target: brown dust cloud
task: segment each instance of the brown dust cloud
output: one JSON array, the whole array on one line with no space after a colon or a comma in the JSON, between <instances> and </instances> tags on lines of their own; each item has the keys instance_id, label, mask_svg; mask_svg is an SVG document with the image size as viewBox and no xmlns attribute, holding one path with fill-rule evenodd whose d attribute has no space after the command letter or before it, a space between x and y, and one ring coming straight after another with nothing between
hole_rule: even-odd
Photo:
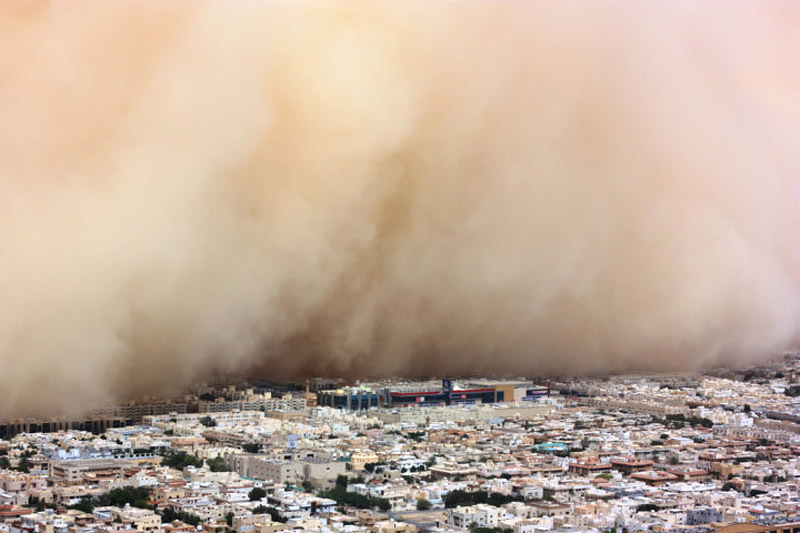
<instances>
[{"instance_id":1,"label":"brown dust cloud","mask_svg":"<svg viewBox=\"0 0 800 533\"><path fill-rule=\"evenodd\" d=\"M179 390L205 375L235 373L287 378L320 375L363 377L497 374L528 375L687 370L760 361L795 345L800 317L800 4L789 2L252 2L35 2L12 0L0 3L0 416L75 413L130 398Z\"/></svg>"}]
</instances>

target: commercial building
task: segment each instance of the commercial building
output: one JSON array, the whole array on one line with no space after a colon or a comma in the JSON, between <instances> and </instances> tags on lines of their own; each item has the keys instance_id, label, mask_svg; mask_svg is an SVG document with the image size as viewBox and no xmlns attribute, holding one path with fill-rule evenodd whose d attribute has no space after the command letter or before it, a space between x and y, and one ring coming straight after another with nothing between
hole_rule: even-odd
<instances>
[{"instance_id":1,"label":"commercial building","mask_svg":"<svg viewBox=\"0 0 800 533\"><path fill-rule=\"evenodd\" d=\"M348 410L362 410L379 407L379 397L377 393L370 390L357 387L346 387L341 389L331 390L322 390L317 393L317 405L331 407Z\"/></svg>"},{"instance_id":2,"label":"commercial building","mask_svg":"<svg viewBox=\"0 0 800 533\"><path fill-rule=\"evenodd\" d=\"M297 484L307 480L318 486L324 486L335 480L337 476L346 473L346 463L322 457L309 457L299 460L287 460L261 455L242 455L228 456L227 460L228 466L244 478L270 481L274 483L288 483Z\"/></svg>"},{"instance_id":3,"label":"commercial building","mask_svg":"<svg viewBox=\"0 0 800 533\"><path fill-rule=\"evenodd\" d=\"M56 482L61 482L71 484L84 483L89 476L93 482L98 478L117 478L122 476L126 470L134 467L135 463L126 460L108 459L89 459L85 460L53 461L50 464L50 479Z\"/></svg>"},{"instance_id":4,"label":"commercial building","mask_svg":"<svg viewBox=\"0 0 800 533\"><path fill-rule=\"evenodd\" d=\"M380 390L378 394L381 406L390 408L416 405L423 406L437 406L459 404L493 403L506 401L506 394L504 390L499 390L493 386L487 386L476 388L467 388L457 389L451 379L443 379L440 387L426 385L410 385L399 387L387 387Z\"/></svg>"},{"instance_id":5,"label":"commercial building","mask_svg":"<svg viewBox=\"0 0 800 533\"><path fill-rule=\"evenodd\" d=\"M438 406L488 404L506 402L533 402L550 395L550 386L537 386L525 381L491 380L477 380L457 382L447 378L439 382L433 381L425 382L366 385L319 391L317 395L317 405L349 410L364 410L377 407L396 408L419 406Z\"/></svg>"}]
</instances>

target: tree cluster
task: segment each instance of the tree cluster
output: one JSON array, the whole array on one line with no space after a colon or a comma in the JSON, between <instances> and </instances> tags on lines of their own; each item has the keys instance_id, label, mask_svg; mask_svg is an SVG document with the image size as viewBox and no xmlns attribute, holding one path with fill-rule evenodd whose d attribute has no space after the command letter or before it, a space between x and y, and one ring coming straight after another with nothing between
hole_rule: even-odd
<instances>
[{"instance_id":1,"label":"tree cluster","mask_svg":"<svg viewBox=\"0 0 800 533\"><path fill-rule=\"evenodd\" d=\"M687 424L691 426L700 426L708 428L713 427L713 423L709 418L694 416L687 417L683 414L668 414L665 418L661 418L653 416L650 421L653 423L658 423L674 429L680 429L686 426Z\"/></svg>"},{"instance_id":2,"label":"tree cluster","mask_svg":"<svg viewBox=\"0 0 800 533\"><path fill-rule=\"evenodd\" d=\"M363 466L366 471L371 473L374 472L377 467L381 466L385 466L387 464L384 462L377 462L373 463L367 463Z\"/></svg>"},{"instance_id":3,"label":"tree cluster","mask_svg":"<svg viewBox=\"0 0 800 533\"><path fill-rule=\"evenodd\" d=\"M225 461L223 457L216 457L206 461L209 467L212 472L223 472L229 470Z\"/></svg>"},{"instance_id":4,"label":"tree cluster","mask_svg":"<svg viewBox=\"0 0 800 533\"><path fill-rule=\"evenodd\" d=\"M646 503L648 504L642 504L638 506L637 505L636 511L639 512L654 512L659 510L658 506L654 504Z\"/></svg>"},{"instance_id":5,"label":"tree cluster","mask_svg":"<svg viewBox=\"0 0 800 533\"><path fill-rule=\"evenodd\" d=\"M173 451L165 454L162 459L162 464L169 467L181 470L188 466L193 466L199 468L204 464L202 459L193 454L190 454L184 451Z\"/></svg>"},{"instance_id":6,"label":"tree cluster","mask_svg":"<svg viewBox=\"0 0 800 533\"><path fill-rule=\"evenodd\" d=\"M255 487L248 493L249 501L257 501L262 499L267 496L267 492L263 488Z\"/></svg>"},{"instance_id":7,"label":"tree cluster","mask_svg":"<svg viewBox=\"0 0 800 533\"><path fill-rule=\"evenodd\" d=\"M381 498L374 498L347 491L347 480L346 476L338 476L336 484L334 488L320 493L321 497L335 500L339 506L350 506L362 509L372 509L377 508L382 511L387 511L391 509L391 505L388 500Z\"/></svg>"},{"instance_id":8,"label":"tree cluster","mask_svg":"<svg viewBox=\"0 0 800 533\"><path fill-rule=\"evenodd\" d=\"M193 514L180 511L174 511L172 508L168 507L161 512L162 519L162 523L169 523L178 520L190 525L195 526L199 525L203 521L201 517Z\"/></svg>"},{"instance_id":9,"label":"tree cluster","mask_svg":"<svg viewBox=\"0 0 800 533\"><path fill-rule=\"evenodd\" d=\"M242 449L247 453L251 453L256 454L260 451L260 445L257 443L246 443L242 445Z\"/></svg>"},{"instance_id":10,"label":"tree cluster","mask_svg":"<svg viewBox=\"0 0 800 533\"><path fill-rule=\"evenodd\" d=\"M262 505L259 505L252 510L253 514L269 514L273 522L278 522L285 523L287 519L283 517L279 511L279 510L274 507L270 507Z\"/></svg>"},{"instance_id":11,"label":"tree cluster","mask_svg":"<svg viewBox=\"0 0 800 533\"><path fill-rule=\"evenodd\" d=\"M416 509L420 511L424 511L429 510L433 507L430 501L424 498L421 498L417 500L416 505Z\"/></svg>"},{"instance_id":12,"label":"tree cluster","mask_svg":"<svg viewBox=\"0 0 800 533\"><path fill-rule=\"evenodd\" d=\"M207 416L203 416L205 417L200 418L199 422L204 426L207 427L213 427L217 426L217 421L212 418L213 417Z\"/></svg>"},{"instance_id":13,"label":"tree cluster","mask_svg":"<svg viewBox=\"0 0 800 533\"><path fill-rule=\"evenodd\" d=\"M96 507L110 506L123 507L127 504L135 507L147 509L152 508L150 501L150 493L149 489L142 487L120 487L94 497L84 497L76 504L69 506L70 509L74 509L89 513Z\"/></svg>"},{"instance_id":14,"label":"tree cluster","mask_svg":"<svg viewBox=\"0 0 800 533\"><path fill-rule=\"evenodd\" d=\"M444 497L445 508L452 508L462 506L468 506L478 504L490 504L498 507L514 501L525 501L522 496L509 496L499 493L494 492L478 491L470 492L462 490L456 490L450 492Z\"/></svg>"}]
</instances>

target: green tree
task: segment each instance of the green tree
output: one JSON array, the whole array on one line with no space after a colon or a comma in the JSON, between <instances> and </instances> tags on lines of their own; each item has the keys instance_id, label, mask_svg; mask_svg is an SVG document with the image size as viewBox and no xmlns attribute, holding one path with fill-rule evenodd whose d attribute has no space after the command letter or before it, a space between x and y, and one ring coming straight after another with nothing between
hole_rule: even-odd
<instances>
[{"instance_id":1,"label":"green tree","mask_svg":"<svg viewBox=\"0 0 800 533\"><path fill-rule=\"evenodd\" d=\"M250 491L248 496L250 501L257 501L262 499L266 497L267 493L263 488L259 487L255 487Z\"/></svg>"},{"instance_id":2,"label":"green tree","mask_svg":"<svg viewBox=\"0 0 800 533\"><path fill-rule=\"evenodd\" d=\"M203 416L205 417L200 418L199 422L204 426L207 427L213 427L217 426L217 422L212 417L208 416Z\"/></svg>"},{"instance_id":3,"label":"green tree","mask_svg":"<svg viewBox=\"0 0 800 533\"><path fill-rule=\"evenodd\" d=\"M181 470L188 466L201 467L203 463L202 459L193 454L189 454L184 451L173 452L168 452L162 459L162 464L169 467Z\"/></svg>"},{"instance_id":4,"label":"green tree","mask_svg":"<svg viewBox=\"0 0 800 533\"><path fill-rule=\"evenodd\" d=\"M128 486L114 489L108 492L92 497L88 496L81 499L78 503L68 507L90 513L95 507L104 506L112 506L123 507L127 505L140 508L147 509L151 508L150 499L150 493L149 489L142 487L132 487Z\"/></svg>"},{"instance_id":5,"label":"green tree","mask_svg":"<svg viewBox=\"0 0 800 533\"><path fill-rule=\"evenodd\" d=\"M377 498L375 499L378 509L383 512L388 512L391 508L391 504L388 499L381 498Z\"/></svg>"},{"instance_id":6,"label":"green tree","mask_svg":"<svg viewBox=\"0 0 800 533\"><path fill-rule=\"evenodd\" d=\"M498 507L513 501L524 501L523 496L509 496L499 493L489 493L485 491L478 491L470 492L462 490L455 490L448 493L445 497L444 502L446 508L452 508L461 506L465 506L477 504L490 504Z\"/></svg>"},{"instance_id":7,"label":"green tree","mask_svg":"<svg viewBox=\"0 0 800 533\"><path fill-rule=\"evenodd\" d=\"M422 511L430 510L432 507L432 505L430 501L424 498L421 498L417 500L416 505L417 510Z\"/></svg>"},{"instance_id":8,"label":"green tree","mask_svg":"<svg viewBox=\"0 0 800 533\"><path fill-rule=\"evenodd\" d=\"M648 504L643 504L639 505L636 509L637 512L651 512L658 511L658 506L654 504Z\"/></svg>"},{"instance_id":9,"label":"green tree","mask_svg":"<svg viewBox=\"0 0 800 533\"><path fill-rule=\"evenodd\" d=\"M179 512L174 511L171 507L166 507L161 513L162 519L162 523L170 523L176 520L178 520L190 525L195 526L199 525L202 521L200 517L191 513Z\"/></svg>"},{"instance_id":10,"label":"green tree","mask_svg":"<svg viewBox=\"0 0 800 533\"><path fill-rule=\"evenodd\" d=\"M27 473L30 469L30 465L28 457L23 454L17 465L16 470Z\"/></svg>"},{"instance_id":11,"label":"green tree","mask_svg":"<svg viewBox=\"0 0 800 533\"><path fill-rule=\"evenodd\" d=\"M97 505L101 506L110 505L123 507L127 504L136 507L145 509L150 508L150 491L144 487L132 487L128 486L114 489L107 493L96 497Z\"/></svg>"},{"instance_id":12,"label":"green tree","mask_svg":"<svg viewBox=\"0 0 800 533\"><path fill-rule=\"evenodd\" d=\"M341 506L349 506L361 509L371 509L376 507L384 511L391 509L391 505L389 501L382 498L373 498L352 492L347 492L346 486L336 485L333 489L321 492L320 497L331 499L337 502Z\"/></svg>"},{"instance_id":13,"label":"green tree","mask_svg":"<svg viewBox=\"0 0 800 533\"><path fill-rule=\"evenodd\" d=\"M95 506L92 501L92 498L88 497L83 497L78 503L68 506L68 509L78 510L87 513L91 514Z\"/></svg>"},{"instance_id":14,"label":"green tree","mask_svg":"<svg viewBox=\"0 0 800 533\"><path fill-rule=\"evenodd\" d=\"M243 451L250 453L256 454L259 453L260 449L260 445L257 443L245 443L242 447Z\"/></svg>"},{"instance_id":15,"label":"green tree","mask_svg":"<svg viewBox=\"0 0 800 533\"><path fill-rule=\"evenodd\" d=\"M269 514L273 522L278 522L285 523L286 519L282 516L278 509L262 505L259 505L252 510L253 514L259 515L260 514Z\"/></svg>"},{"instance_id":16,"label":"green tree","mask_svg":"<svg viewBox=\"0 0 800 533\"><path fill-rule=\"evenodd\" d=\"M207 461L209 468L212 472L221 472L228 471L228 467L223 457L216 457Z\"/></svg>"},{"instance_id":17,"label":"green tree","mask_svg":"<svg viewBox=\"0 0 800 533\"><path fill-rule=\"evenodd\" d=\"M310 492L314 489L314 485L308 480L304 480L302 483L302 487L306 492Z\"/></svg>"}]
</instances>

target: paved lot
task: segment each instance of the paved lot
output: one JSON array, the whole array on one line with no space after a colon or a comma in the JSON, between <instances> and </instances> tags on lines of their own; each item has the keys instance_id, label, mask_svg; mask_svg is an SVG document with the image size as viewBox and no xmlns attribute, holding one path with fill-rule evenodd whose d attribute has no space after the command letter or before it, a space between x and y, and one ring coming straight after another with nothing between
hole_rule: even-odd
<instances>
[{"instance_id":1,"label":"paved lot","mask_svg":"<svg viewBox=\"0 0 800 533\"><path fill-rule=\"evenodd\" d=\"M421 530L428 530L436 526L437 521L444 521L447 515L446 511L440 510L432 510L428 511L415 511L393 512L386 513L386 516L392 519L409 523L416 526Z\"/></svg>"}]
</instances>

